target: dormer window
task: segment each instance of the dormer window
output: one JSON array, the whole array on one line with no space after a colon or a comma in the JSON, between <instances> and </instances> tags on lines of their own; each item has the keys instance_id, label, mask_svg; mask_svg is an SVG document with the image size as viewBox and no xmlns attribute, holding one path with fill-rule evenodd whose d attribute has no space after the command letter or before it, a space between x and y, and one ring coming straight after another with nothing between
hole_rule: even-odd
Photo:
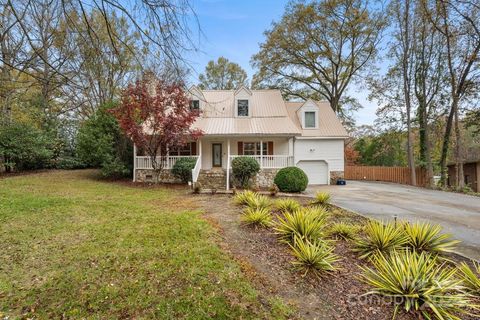
<instances>
[{"instance_id":1,"label":"dormer window","mask_svg":"<svg viewBox=\"0 0 480 320\"><path fill-rule=\"evenodd\" d=\"M249 100L245 99L238 99L237 102L237 116L242 117L248 117L249 115Z\"/></svg>"},{"instance_id":2,"label":"dormer window","mask_svg":"<svg viewBox=\"0 0 480 320\"><path fill-rule=\"evenodd\" d=\"M305 112L304 113L304 124L305 128L316 128L316 112L314 111L307 111Z\"/></svg>"},{"instance_id":3,"label":"dormer window","mask_svg":"<svg viewBox=\"0 0 480 320\"><path fill-rule=\"evenodd\" d=\"M198 111L200 108L200 101L198 100L191 100L190 103L190 110L194 111Z\"/></svg>"}]
</instances>

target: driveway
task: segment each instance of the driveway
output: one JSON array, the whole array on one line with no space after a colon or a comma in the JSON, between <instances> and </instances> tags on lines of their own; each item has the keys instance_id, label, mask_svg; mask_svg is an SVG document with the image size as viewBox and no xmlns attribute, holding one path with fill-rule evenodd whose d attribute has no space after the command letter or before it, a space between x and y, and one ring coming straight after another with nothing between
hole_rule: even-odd
<instances>
[{"instance_id":1,"label":"driveway","mask_svg":"<svg viewBox=\"0 0 480 320\"><path fill-rule=\"evenodd\" d=\"M440 224L444 228L444 232L450 233L457 239L462 241L458 251L462 254L480 261L480 197L440 191L431 190L396 184L358 181L347 181L347 186L312 186L307 189L307 194L314 195L318 190L331 192L332 196L332 202L336 205L359 213L363 215L381 220L393 219L395 215L400 219L405 219L411 221L422 220Z\"/></svg>"}]
</instances>

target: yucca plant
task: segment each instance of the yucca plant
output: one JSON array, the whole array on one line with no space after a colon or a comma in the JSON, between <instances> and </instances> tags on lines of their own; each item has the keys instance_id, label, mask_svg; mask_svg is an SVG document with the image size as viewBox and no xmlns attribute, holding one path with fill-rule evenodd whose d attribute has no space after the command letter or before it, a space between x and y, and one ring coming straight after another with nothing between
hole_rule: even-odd
<instances>
[{"instance_id":1,"label":"yucca plant","mask_svg":"<svg viewBox=\"0 0 480 320\"><path fill-rule=\"evenodd\" d=\"M282 213L289 212L291 213L301 208L301 206L299 202L293 199L286 198L282 198L275 201L275 208L281 212Z\"/></svg>"},{"instance_id":2,"label":"yucca plant","mask_svg":"<svg viewBox=\"0 0 480 320\"><path fill-rule=\"evenodd\" d=\"M320 191L315 194L314 200L313 200L309 203L312 205L316 205L325 206L329 204L330 204L331 197L330 193L326 192L320 192Z\"/></svg>"},{"instance_id":3,"label":"yucca plant","mask_svg":"<svg viewBox=\"0 0 480 320\"><path fill-rule=\"evenodd\" d=\"M263 195L258 195L258 193L255 197L251 197L247 199L247 201L246 205L251 208L255 209L270 208L272 205L272 201L267 197Z\"/></svg>"},{"instance_id":4,"label":"yucca plant","mask_svg":"<svg viewBox=\"0 0 480 320\"><path fill-rule=\"evenodd\" d=\"M467 289L465 290L480 299L480 264L476 262L473 262L473 270L469 265L464 262L459 265L460 276L463 286Z\"/></svg>"},{"instance_id":5,"label":"yucca plant","mask_svg":"<svg viewBox=\"0 0 480 320\"><path fill-rule=\"evenodd\" d=\"M359 232L361 231L362 227L342 222L337 222L330 226L327 231L327 235L330 236L337 238L340 238L344 240L352 240L357 238Z\"/></svg>"},{"instance_id":6,"label":"yucca plant","mask_svg":"<svg viewBox=\"0 0 480 320\"><path fill-rule=\"evenodd\" d=\"M293 254L296 259L292 263L296 269L303 271L305 275L310 272L318 276L322 276L326 273L332 272L338 269L334 264L340 259L337 255L333 253L334 248L324 241L316 241L312 242L307 239L303 239L295 236L293 245L290 244Z\"/></svg>"},{"instance_id":7,"label":"yucca plant","mask_svg":"<svg viewBox=\"0 0 480 320\"><path fill-rule=\"evenodd\" d=\"M373 294L388 297L394 301L395 305L394 318L401 307L408 312L420 313L426 319L459 319L458 314L465 313L470 301L468 295L462 292L461 280L457 279L455 269L446 268L444 264L439 264L435 256L425 252L419 253L409 249L401 251L394 251L387 255L380 253L372 258L373 268L361 267L363 272L361 279L373 288L366 294Z\"/></svg>"},{"instance_id":8,"label":"yucca plant","mask_svg":"<svg viewBox=\"0 0 480 320\"><path fill-rule=\"evenodd\" d=\"M244 224L258 226L263 227L267 227L271 225L272 220L272 216L270 212L267 208L246 208L241 217L241 220Z\"/></svg>"},{"instance_id":9,"label":"yucca plant","mask_svg":"<svg viewBox=\"0 0 480 320\"><path fill-rule=\"evenodd\" d=\"M319 215L318 212L304 208L302 208L292 213L286 212L283 217L279 217L274 229L282 242L289 243L293 243L295 236L299 238L308 240L313 242L316 241L323 236L326 223L326 216Z\"/></svg>"},{"instance_id":10,"label":"yucca plant","mask_svg":"<svg viewBox=\"0 0 480 320\"><path fill-rule=\"evenodd\" d=\"M237 193L234 197L234 202L239 205L247 205L253 201L258 195L257 193L250 190L244 190L243 192Z\"/></svg>"},{"instance_id":11,"label":"yucca plant","mask_svg":"<svg viewBox=\"0 0 480 320\"><path fill-rule=\"evenodd\" d=\"M425 251L433 253L441 253L454 251L455 247L460 241L452 240L450 234L441 234L442 229L440 225L435 225L425 222L416 222L412 224L404 222L403 227L408 239L407 245L418 252Z\"/></svg>"},{"instance_id":12,"label":"yucca plant","mask_svg":"<svg viewBox=\"0 0 480 320\"><path fill-rule=\"evenodd\" d=\"M359 252L361 254L360 258L366 258L378 253L387 253L391 251L400 249L407 244L407 238L401 227L397 227L393 222L390 222L385 224L381 222L373 220L367 222L364 228L365 236L357 240L354 251Z\"/></svg>"}]
</instances>

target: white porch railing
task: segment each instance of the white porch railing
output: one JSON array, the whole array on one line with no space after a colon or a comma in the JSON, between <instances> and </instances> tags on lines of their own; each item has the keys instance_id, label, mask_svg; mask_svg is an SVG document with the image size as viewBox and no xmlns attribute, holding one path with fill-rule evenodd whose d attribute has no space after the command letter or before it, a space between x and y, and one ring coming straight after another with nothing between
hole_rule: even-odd
<instances>
[{"instance_id":1,"label":"white porch railing","mask_svg":"<svg viewBox=\"0 0 480 320\"><path fill-rule=\"evenodd\" d=\"M153 167L151 161L151 157L147 156L136 156L135 161L135 168L138 169L153 169ZM193 158L197 159L197 165L198 163L199 156L169 156L166 158L166 162L164 168L165 169L172 169L177 160L181 159L182 158ZM157 157L157 161L160 161L160 157Z\"/></svg>"},{"instance_id":2,"label":"white porch railing","mask_svg":"<svg viewBox=\"0 0 480 320\"><path fill-rule=\"evenodd\" d=\"M259 164L261 169L262 168L282 168L294 165L294 161L293 156L283 155L262 155L264 156L259 155L251 156L235 155L231 155L229 160L232 160L239 157L249 157L254 158Z\"/></svg>"},{"instance_id":3,"label":"white porch railing","mask_svg":"<svg viewBox=\"0 0 480 320\"><path fill-rule=\"evenodd\" d=\"M195 167L192 170L192 183L196 183L198 179L201 168L201 157L198 157L196 161Z\"/></svg>"}]
</instances>

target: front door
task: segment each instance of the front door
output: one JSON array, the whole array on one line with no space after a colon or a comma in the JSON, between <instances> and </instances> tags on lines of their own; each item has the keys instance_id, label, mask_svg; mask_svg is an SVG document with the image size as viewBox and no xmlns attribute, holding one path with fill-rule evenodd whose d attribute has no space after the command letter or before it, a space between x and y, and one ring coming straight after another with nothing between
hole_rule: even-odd
<instances>
[{"instance_id":1,"label":"front door","mask_svg":"<svg viewBox=\"0 0 480 320\"><path fill-rule=\"evenodd\" d=\"M213 143L212 146L212 166L215 167L221 167L222 165L222 144L218 143Z\"/></svg>"}]
</instances>

